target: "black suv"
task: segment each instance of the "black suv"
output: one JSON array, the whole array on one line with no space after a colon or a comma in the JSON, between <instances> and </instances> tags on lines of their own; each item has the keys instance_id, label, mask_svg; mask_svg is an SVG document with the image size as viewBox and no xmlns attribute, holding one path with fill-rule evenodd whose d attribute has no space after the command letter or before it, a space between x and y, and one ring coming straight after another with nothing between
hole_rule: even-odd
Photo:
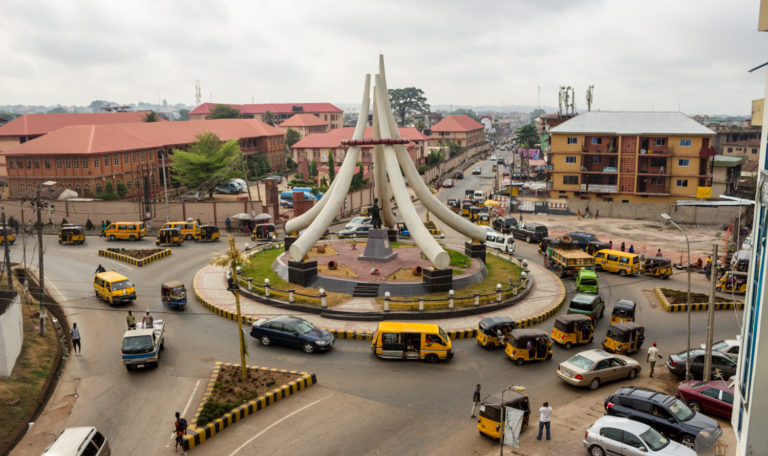
<instances>
[{"instance_id":1,"label":"black suv","mask_svg":"<svg viewBox=\"0 0 768 456\"><path fill-rule=\"evenodd\" d=\"M704 415L693 411L683 402L676 398L667 394L647 389L629 386L620 388L613 394L606 397L604 404L606 414L616 416L624 417L647 424L667 437L693 449L708 447L714 444L722 435L722 430L715 420Z\"/></svg>"},{"instance_id":2,"label":"black suv","mask_svg":"<svg viewBox=\"0 0 768 456\"><path fill-rule=\"evenodd\" d=\"M597 237L593 234L589 233L576 231L577 232L571 232L566 235L571 238L572 244L577 245L580 249L585 250L588 244L592 241L599 241Z\"/></svg>"},{"instance_id":3,"label":"black suv","mask_svg":"<svg viewBox=\"0 0 768 456\"><path fill-rule=\"evenodd\" d=\"M536 223L526 223L519 227L512 227L512 234L517 238L526 240L526 242L540 242L543 238L548 236L548 231L546 226Z\"/></svg>"},{"instance_id":4,"label":"black suv","mask_svg":"<svg viewBox=\"0 0 768 456\"><path fill-rule=\"evenodd\" d=\"M493 228L498 232L505 234L511 232L513 227L517 226L517 219L510 217L497 217L493 222Z\"/></svg>"}]
</instances>

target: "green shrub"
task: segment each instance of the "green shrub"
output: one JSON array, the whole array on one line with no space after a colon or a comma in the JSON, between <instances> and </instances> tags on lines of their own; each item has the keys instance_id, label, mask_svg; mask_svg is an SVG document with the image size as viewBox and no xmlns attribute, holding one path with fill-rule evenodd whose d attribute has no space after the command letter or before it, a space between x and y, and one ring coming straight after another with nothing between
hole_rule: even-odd
<instances>
[{"instance_id":1,"label":"green shrub","mask_svg":"<svg viewBox=\"0 0 768 456\"><path fill-rule=\"evenodd\" d=\"M69 222L66 218L62 218L61 225L68 224Z\"/></svg>"},{"instance_id":2,"label":"green shrub","mask_svg":"<svg viewBox=\"0 0 768 456\"><path fill-rule=\"evenodd\" d=\"M85 228L88 230L91 230L95 228L95 227L92 221L88 217Z\"/></svg>"}]
</instances>

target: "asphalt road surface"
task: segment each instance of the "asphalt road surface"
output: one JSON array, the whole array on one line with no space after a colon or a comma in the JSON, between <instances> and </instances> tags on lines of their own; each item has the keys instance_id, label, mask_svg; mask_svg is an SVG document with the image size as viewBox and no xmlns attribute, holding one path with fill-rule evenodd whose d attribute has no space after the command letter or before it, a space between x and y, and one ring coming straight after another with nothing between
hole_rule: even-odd
<instances>
[{"instance_id":1,"label":"asphalt road surface","mask_svg":"<svg viewBox=\"0 0 768 456\"><path fill-rule=\"evenodd\" d=\"M211 255L224 249L226 243L200 244L191 242L173 250L172 256L141 268L96 256L96 249L111 246L154 246L149 239L136 244L112 243L90 236L84 246L59 246L54 237L45 237L46 284L66 309L70 323L77 322L81 330L83 355L70 357L58 388L74 387L78 395L73 407L45 435L51 440L66 426L95 425L109 438L114 454L160 454L173 452L172 425L174 411L184 411L191 418L215 361L239 362L235 323L211 314L192 298L184 312L166 311L160 301L160 283L169 280L183 280L189 287L195 272L208 263ZM478 435L475 421L469 419L473 386L481 382L484 393L492 394L512 384L525 385L534 405L547 400L556 407L578 397L581 391L556 379L556 365L582 348L568 350L555 346L553 360L518 366L507 360L502 350L485 351L473 339L454 341L455 357L449 362L433 364L404 361L383 361L371 356L369 342L338 340L332 352L307 355L300 351L276 346L264 347L249 337L249 364L306 371L317 374L319 384L279 402L233 426L192 451L200 455L259 454L289 455L384 454L489 454L498 444ZM599 272L600 293L610 308L619 297L638 301L637 321L646 324L646 343L657 342L663 355L686 348L686 313L669 314L651 306L648 293L659 281L642 277L627 278ZM120 344L128 308L138 317L147 309L167 323L166 345L158 369L127 372L120 359ZM128 307L111 308L93 295L91 279L99 262L127 276L136 283L138 299ZM440 191L439 200L462 197L465 188L488 190L493 180L466 172L455 188ZM717 311L715 339L735 336L739 331L741 312ZM693 312L692 338L694 346L705 339L706 313ZM541 263L535 245L518 242L517 255ZM609 312L597 325L595 341L583 348L598 348L608 327ZM677 275L662 284L674 288L685 289L685 275ZM703 275L694 275L694 289L707 290ZM21 245L13 246L13 261L21 261ZM553 327L551 319L538 326L548 331ZM11 454L40 454L23 451L23 444ZM621 383L601 387L607 394ZM485 174L490 172L490 162L481 163ZM567 290L573 291L573 280L565 280ZM634 356L645 366L642 353Z\"/></svg>"}]
</instances>

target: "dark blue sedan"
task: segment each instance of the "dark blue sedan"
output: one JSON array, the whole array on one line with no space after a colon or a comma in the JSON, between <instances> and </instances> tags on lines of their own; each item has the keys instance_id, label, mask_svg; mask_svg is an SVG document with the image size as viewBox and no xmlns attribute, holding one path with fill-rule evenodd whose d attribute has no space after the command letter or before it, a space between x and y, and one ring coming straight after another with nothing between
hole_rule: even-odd
<instances>
[{"instance_id":1,"label":"dark blue sedan","mask_svg":"<svg viewBox=\"0 0 768 456\"><path fill-rule=\"evenodd\" d=\"M259 339L262 345L278 344L300 348L307 353L312 353L318 350L321 351L330 350L335 340L334 336L328 331L317 328L310 322L297 317L287 316L280 316L272 319L260 319L252 324L250 335L255 338Z\"/></svg>"}]
</instances>

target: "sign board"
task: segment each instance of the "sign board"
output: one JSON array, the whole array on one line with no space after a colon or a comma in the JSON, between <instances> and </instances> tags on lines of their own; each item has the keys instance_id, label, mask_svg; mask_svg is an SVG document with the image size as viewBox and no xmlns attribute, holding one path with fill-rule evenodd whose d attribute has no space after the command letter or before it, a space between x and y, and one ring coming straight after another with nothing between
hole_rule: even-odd
<instances>
[{"instance_id":1,"label":"sign board","mask_svg":"<svg viewBox=\"0 0 768 456\"><path fill-rule=\"evenodd\" d=\"M505 407L504 438L504 444L519 448L519 436L521 429L524 415L524 411L510 407Z\"/></svg>"}]
</instances>

